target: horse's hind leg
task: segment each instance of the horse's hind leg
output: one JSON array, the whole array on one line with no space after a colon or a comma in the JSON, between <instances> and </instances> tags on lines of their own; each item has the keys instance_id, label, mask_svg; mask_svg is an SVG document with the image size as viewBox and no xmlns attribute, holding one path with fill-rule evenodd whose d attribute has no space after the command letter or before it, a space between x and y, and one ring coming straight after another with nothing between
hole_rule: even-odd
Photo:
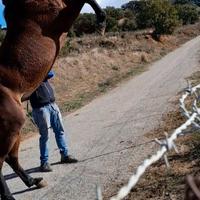
<instances>
[{"instance_id":1,"label":"horse's hind leg","mask_svg":"<svg viewBox=\"0 0 200 200\"><path fill-rule=\"evenodd\" d=\"M2 126L0 126L0 196L2 200L15 200L12 196L12 195L7 185L4 177L2 173L3 162L4 162L7 155L10 150L11 150L15 140L15 137L12 136L8 137L4 137L7 135L2 134L1 130Z\"/></svg>"},{"instance_id":2,"label":"horse's hind leg","mask_svg":"<svg viewBox=\"0 0 200 200\"><path fill-rule=\"evenodd\" d=\"M39 188L44 187L47 185L45 181L43 181L43 178L33 178L29 175L25 171L20 165L18 159L18 153L20 141L20 137L18 134L18 137L12 149L9 153L6 159L5 160L12 168L19 177L20 177L27 187L30 187L35 185Z\"/></svg>"},{"instance_id":3,"label":"horse's hind leg","mask_svg":"<svg viewBox=\"0 0 200 200\"><path fill-rule=\"evenodd\" d=\"M20 166L18 162L18 150L20 141L19 134L20 131L24 123L25 119L25 117L22 106L19 99L17 102L18 97L19 96L15 94L10 90L0 85L0 174L0 189L1 199L4 200L12 200L14 199L11 194L1 172L2 165L5 160L5 158L14 170L15 170L28 186L30 186L36 184L42 180L28 178L29 177Z\"/></svg>"},{"instance_id":4,"label":"horse's hind leg","mask_svg":"<svg viewBox=\"0 0 200 200\"><path fill-rule=\"evenodd\" d=\"M106 20L106 15L105 11L102 10L102 9L98 4L96 0L86 0L86 4L87 2L94 10L97 16L97 19L98 23L104 23Z\"/></svg>"},{"instance_id":5,"label":"horse's hind leg","mask_svg":"<svg viewBox=\"0 0 200 200\"><path fill-rule=\"evenodd\" d=\"M2 169L4 158L0 158L0 191L1 199L4 200L15 200L12 196L12 195L7 185L3 175L2 173Z\"/></svg>"}]
</instances>

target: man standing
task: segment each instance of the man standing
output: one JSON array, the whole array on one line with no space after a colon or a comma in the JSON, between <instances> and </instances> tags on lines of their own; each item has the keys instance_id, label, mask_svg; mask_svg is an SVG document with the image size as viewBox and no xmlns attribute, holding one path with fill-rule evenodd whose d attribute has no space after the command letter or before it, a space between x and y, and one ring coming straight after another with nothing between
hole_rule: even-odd
<instances>
[{"instance_id":1,"label":"man standing","mask_svg":"<svg viewBox=\"0 0 200 200\"><path fill-rule=\"evenodd\" d=\"M62 117L59 109L56 103L55 104L55 99L54 92L48 80L54 76L54 72L50 71L45 79L38 88L34 91L30 97L30 101L32 108L32 115L33 119L39 130L40 136L39 142L40 152L40 159L41 163L40 167L40 171L44 172L48 172L52 171L51 167L48 161L49 156L48 147L48 140L50 129L52 128L55 135L56 142L61 154L61 163L75 163L79 161L68 154L68 149L66 141L64 129L62 121Z\"/></svg>"}]
</instances>

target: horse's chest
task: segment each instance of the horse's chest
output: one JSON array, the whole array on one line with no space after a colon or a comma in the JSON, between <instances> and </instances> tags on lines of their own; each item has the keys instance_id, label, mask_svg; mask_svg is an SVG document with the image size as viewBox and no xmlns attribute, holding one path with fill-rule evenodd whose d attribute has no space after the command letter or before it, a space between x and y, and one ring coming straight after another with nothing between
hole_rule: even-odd
<instances>
[{"instance_id":1,"label":"horse's chest","mask_svg":"<svg viewBox=\"0 0 200 200\"><path fill-rule=\"evenodd\" d=\"M46 37L42 38L38 37L34 37L30 36L30 38L27 38L23 40L23 43L21 51L18 51L18 57L22 67L24 66L26 69L30 67L38 68L38 70L42 67L49 67L49 65L52 65L56 56L57 48L58 48L55 43L52 39Z\"/></svg>"}]
</instances>

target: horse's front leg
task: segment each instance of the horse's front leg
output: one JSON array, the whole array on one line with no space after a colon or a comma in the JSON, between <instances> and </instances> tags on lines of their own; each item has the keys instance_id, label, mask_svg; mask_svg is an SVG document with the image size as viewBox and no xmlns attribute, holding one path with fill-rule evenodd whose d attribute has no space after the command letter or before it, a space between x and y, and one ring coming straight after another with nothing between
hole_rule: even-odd
<instances>
[{"instance_id":1,"label":"horse's front leg","mask_svg":"<svg viewBox=\"0 0 200 200\"><path fill-rule=\"evenodd\" d=\"M104 35L106 26L106 14L96 1L97 0L86 0L86 4L87 2L94 10L96 14L97 18L98 32L102 35Z\"/></svg>"},{"instance_id":2,"label":"horse's front leg","mask_svg":"<svg viewBox=\"0 0 200 200\"><path fill-rule=\"evenodd\" d=\"M53 32L58 33L58 35L69 32L70 29L75 21L79 15L85 3L88 3L94 10L97 16L97 21L99 28L102 31L98 31L102 34L104 34L105 28L106 15L105 13L100 7L97 3L96 0L75 0L77 1L71 0L64 0L66 7L60 11L59 15L55 20L52 29ZM65 22L67 23L62 23Z\"/></svg>"},{"instance_id":3,"label":"horse's front leg","mask_svg":"<svg viewBox=\"0 0 200 200\"><path fill-rule=\"evenodd\" d=\"M2 200L15 200L12 196L12 195L7 185L4 177L2 173L2 168L4 160L4 158L2 157L0 157L0 196Z\"/></svg>"},{"instance_id":4,"label":"horse's front leg","mask_svg":"<svg viewBox=\"0 0 200 200\"><path fill-rule=\"evenodd\" d=\"M87 3L92 7L95 12L97 16L97 22L100 23L105 23L106 19L106 14L96 1L97 0L86 0L86 4Z\"/></svg>"},{"instance_id":5,"label":"horse's front leg","mask_svg":"<svg viewBox=\"0 0 200 200\"><path fill-rule=\"evenodd\" d=\"M36 186L39 188L45 187L47 185L46 181L43 180L43 178L33 178L29 175L26 172L20 165L18 159L18 154L20 141L20 137L19 134L15 144L14 145L12 149L9 153L5 161L9 164L18 176L20 177L27 187Z\"/></svg>"}]
</instances>

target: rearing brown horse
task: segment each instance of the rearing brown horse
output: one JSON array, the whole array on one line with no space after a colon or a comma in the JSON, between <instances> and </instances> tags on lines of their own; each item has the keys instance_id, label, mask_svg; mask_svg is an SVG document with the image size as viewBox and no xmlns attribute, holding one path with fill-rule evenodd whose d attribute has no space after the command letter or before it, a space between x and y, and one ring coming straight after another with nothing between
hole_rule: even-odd
<instances>
[{"instance_id":1,"label":"rearing brown horse","mask_svg":"<svg viewBox=\"0 0 200 200\"><path fill-rule=\"evenodd\" d=\"M8 163L28 187L35 185L40 186L42 182L42 178L33 178L26 173L20 165L18 161L18 152L20 141L20 131L25 121L25 117L22 106L22 98L25 94L30 93L43 81L48 72L52 67L61 47L61 40L63 33L67 33L80 12L85 3L90 4L97 16L97 23L102 24L105 20L105 14L98 5L95 0L3 0L3 4L5 5L5 17L7 24L7 33L0 49L0 194L2 200L14 200L2 174L2 167L4 160Z\"/></svg>"}]
</instances>

